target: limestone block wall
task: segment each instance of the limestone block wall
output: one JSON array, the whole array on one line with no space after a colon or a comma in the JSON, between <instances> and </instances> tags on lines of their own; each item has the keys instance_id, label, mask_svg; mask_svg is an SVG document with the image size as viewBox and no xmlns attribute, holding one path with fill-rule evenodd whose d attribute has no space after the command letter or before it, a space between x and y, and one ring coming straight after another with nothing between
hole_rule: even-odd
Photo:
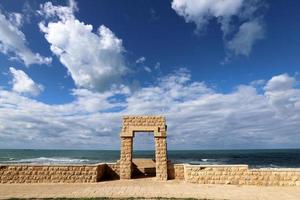
<instances>
[{"instance_id":1,"label":"limestone block wall","mask_svg":"<svg viewBox=\"0 0 300 200\"><path fill-rule=\"evenodd\" d=\"M121 140L121 147L120 164L120 178L123 179L129 179L131 178L132 170L132 147L133 143L132 137L122 137Z\"/></svg>"},{"instance_id":2,"label":"limestone block wall","mask_svg":"<svg viewBox=\"0 0 300 200\"><path fill-rule=\"evenodd\" d=\"M171 179L184 180L184 164L176 164L168 163L168 179Z\"/></svg>"},{"instance_id":3,"label":"limestone block wall","mask_svg":"<svg viewBox=\"0 0 300 200\"><path fill-rule=\"evenodd\" d=\"M248 165L200 165L176 164L168 163L167 173L169 179L185 180L187 182L202 184L224 184L247 185L278 186L300 186L300 169L248 169ZM112 163L92 165L0 165L0 183L74 183L97 182L105 180L118 179L120 178L120 164L118 163Z\"/></svg>"},{"instance_id":4,"label":"limestone block wall","mask_svg":"<svg viewBox=\"0 0 300 200\"><path fill-rule=\"evenodd\" d=\"M105 164L101 164L97 165L74 165L70 166L56 165L0 165L0 183L57 183L61 182L66 183L75 183L96 182L101 180L105 172Z\"/></svg>"},{"instance_id":5,"label":"limestone block wall","mask_svg":"<svg viewBox=\"0 0 300 200\"><path fill-rule=\"evenodd\" d=\"M123 120L122 132L126 132L131 131L130 128L131 127L141 127L139 126L148 127L157 127L160 129L159 132L165 132L166 130L166 121L165 117L159 116L125 116L124 115Z\"/></svg>"},{"instance_id":6,"label":"limestone block wall","mask_svg":"<svg viewBox=\"0 0 300 200\"><path fill-rule=\"evenodd\" d=\"M155 137L155 143L156 155L155 153L156 161L156 178L159 180L166 180L168 179L167 166L167 150L166 145L167 145L165 137Z\"/></svg>"},{"instance_id":7,"label":"limestone block wall","mask_svg":"<svg viewBox=\"0 0 300 200\"><path fill-rule=\"evenodd\" d=\"M223 184L246 185L252 185L275 186L300 186L300 169L248 169L248 165L186 165L184 167L185 179L187 182L203 184Z\"/></svg>"},{"instance_id":8,"label":"limestone block wall","mask_svg":"<svg viewBox=\"0 0 300 200\"><path fill-rule=\"evenodd\" d=\"M253 170L249 170L249 175L251 178L251 180L247 182L250 184L259 185L265 185L286 186L300 186L300 169L251 169Z\"/></svg>"}]
</instances>

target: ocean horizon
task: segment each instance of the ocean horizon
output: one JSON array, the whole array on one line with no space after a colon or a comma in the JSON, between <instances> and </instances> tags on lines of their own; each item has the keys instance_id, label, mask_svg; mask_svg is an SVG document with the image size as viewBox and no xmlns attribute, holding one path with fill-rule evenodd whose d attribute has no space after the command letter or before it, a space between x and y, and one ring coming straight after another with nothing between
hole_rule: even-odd
<instances>
[{"instance_id":1,"label":"ocean horizon","mask_svg":"<svg viewBox=\"0 0 300 200\"><path fill-rule=\"evenodd\" d=\"M235 149L233 150L168 150L168 158L171 162L176 163L203 164L203 165L222 164L247 164L251 168L300 168L300 149ZM115 162L119 159L120 154L120 150L83 150L39 149L0 149L0 164L89 164ZM133 158L155 158L155 150L133 150Z\"/></svg>"}]
</instances>

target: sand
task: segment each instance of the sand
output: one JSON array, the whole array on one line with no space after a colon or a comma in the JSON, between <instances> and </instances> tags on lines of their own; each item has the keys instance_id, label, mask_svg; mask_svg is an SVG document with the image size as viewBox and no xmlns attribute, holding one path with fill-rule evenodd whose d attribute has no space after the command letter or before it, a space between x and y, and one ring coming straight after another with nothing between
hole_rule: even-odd
<instances>
[{"instance_id":1,"label":"sand","mask_svg":"<svg viewBox=\"0 0 300 200\"><path fill-rule=\"evenodd\" d=\"M287 200L300 200L300 187L292 187L248 186L224 185L204 185L185 183L184 181L170 180L166 182L158 182L151 178L144 179L124 180L109 181L96 183L66 184L61 183L57 184L0 184L0 199L11 198L47 198L68 197L72 198L87 197L111 197L115 198L126 197L142 197L149 198L153 197L184 198L217 199L246 200L255 200L259 199L270 200L282 199Z\"/></svg>"}]
</instances>

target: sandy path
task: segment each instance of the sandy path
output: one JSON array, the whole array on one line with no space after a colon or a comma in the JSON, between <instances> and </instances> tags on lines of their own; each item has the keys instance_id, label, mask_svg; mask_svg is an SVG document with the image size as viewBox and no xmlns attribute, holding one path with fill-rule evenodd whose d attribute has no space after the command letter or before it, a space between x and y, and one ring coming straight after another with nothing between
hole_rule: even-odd
<instances>
[{"instance_id":1,"label":"sandy path","mask_svg":"<svg viewBox=\"0 0 300 200\"><path fill-rule=\"evenodd\" d=\"M202 185L186 183L182 181L176 181L158 182L149 178L147 179L139 179L124 181L111 181L95 183L77 184L0 184L0 198L4 199L5 198L19 197L24 198L40 198L63 197L147 197L158 197L197 198L220 199L245 200L255 200L259 199L270 200L280 199L289 200L300 200L300 187L269 187L247 186L221 185Z\"/></svg>"}]
</instances>

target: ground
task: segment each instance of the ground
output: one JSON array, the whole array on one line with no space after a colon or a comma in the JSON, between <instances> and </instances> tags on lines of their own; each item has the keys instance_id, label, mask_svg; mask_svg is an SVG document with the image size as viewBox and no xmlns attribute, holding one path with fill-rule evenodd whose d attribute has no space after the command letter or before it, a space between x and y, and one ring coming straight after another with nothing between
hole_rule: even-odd
<instances>
[{"instance_id":1,"label":"ground","mask_svg":"<svg viewBox=\"0 0 300 200\"><path fill-rule=\"evenodd\" d=\"M0 184L0 199L13 198L62 198L60 197L73 198L109 197L112 198L128 198L132 197L139 198L152 198L156 197L169 198L186 198L209 199L251 200L258 200L256 199L271 200L281 199L288 200L300 200L300 187L281 187L259 186L247 186L225 185L205 185L186 183L184 181L170 180L166 182L159 182L154 180L154 178L144 178L142 179L110 181L95 183L62 184L64 183L56 184Z\"/></svg>"}]
</instances>

